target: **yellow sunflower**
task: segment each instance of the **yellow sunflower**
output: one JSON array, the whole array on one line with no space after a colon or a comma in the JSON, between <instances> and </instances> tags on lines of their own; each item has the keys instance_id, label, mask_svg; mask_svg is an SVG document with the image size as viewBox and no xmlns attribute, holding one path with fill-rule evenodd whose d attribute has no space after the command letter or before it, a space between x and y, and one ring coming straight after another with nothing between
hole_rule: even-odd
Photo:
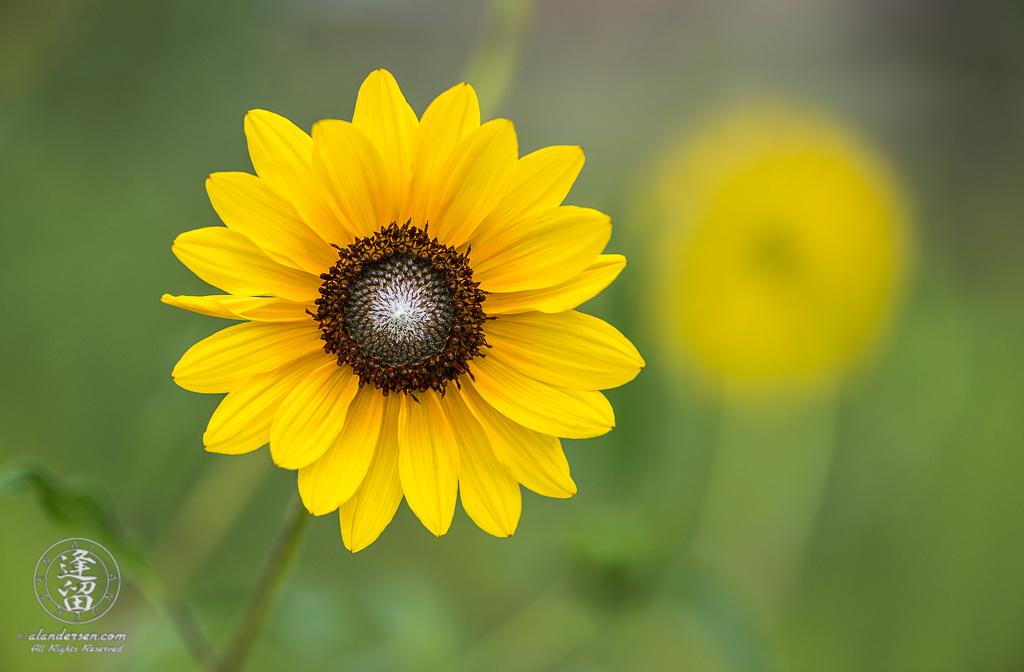
<instances>
[{"instance_id":1,"label":"yellow sunflower","mask_svg":"<svg viewBox=\"0 0 1024 672\"><path fill-rule=\"evenodd\" d=\"M243 321L197 343L184 354L171 374L180 387L202 393L227 393L211 418L203 440L207 450L235 455L267 445L277 466L298 471L298 488L307 509L316 516L339 509L343 541L353 553L372 543L392 519L403 496L422 523L437 536L448 532L458 491L467 514L484 530L499 537L513 534L521 512L520 484L542 495L567 498L576 492L559 439L599 436L615 426L612 408L600 391L633 379L645 364L631 342L605 321L571 310L605 288L625 266L624 256L601 254L612 232L609 218L597 210L561 205L585 161L581 147L554 145L519 158L514 125L503 118L480 124L477 96L469 84L459 84L437 97L418 120L390 73L378 69L361 84L352 121L326 120L315 123L311 137L279 115L256 109L245 117L245 132L256 175L237 172L215 173L206 180L211 203L226 226L187 231L176 239L172 251L195 274L228 295L162 297L163 302L208 315Z\"/></svg>"},{"instance_id":2,"label":"yellow sunflower","mask_svg":"<svg viewBox=\"0 0 1024 672\"><path fill-rule=\"evenodd\" d=\"M899 296L908 265L908 223L904 199L884 158L828 116L782 104L768 104L727 117L666 153L656 185L659 217L665 223L658 267L657 313L667 349L692 365L710 382L739 397L783 390L806 392L836 378L863 359L884 328Z\"/></svg>"}]
</instances>

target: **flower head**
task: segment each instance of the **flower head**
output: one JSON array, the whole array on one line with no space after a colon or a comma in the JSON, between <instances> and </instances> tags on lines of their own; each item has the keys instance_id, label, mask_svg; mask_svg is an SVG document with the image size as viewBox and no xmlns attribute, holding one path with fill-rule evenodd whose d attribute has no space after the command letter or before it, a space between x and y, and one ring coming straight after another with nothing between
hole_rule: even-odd
<instances>
[{"instance_id":1,"label":"flower head","mask_svg":"<svg viewBox=\"0 0 1024 672\"><path fill-rule=\"evenodd\" d=\"M546 496L567 497L577 492L558 437L584 438L604 434L614 426L613 410L600 391L632 380L645 363L629 341L605 321L571 310L606 287L626 265L623 256L601 254L612 232L609 217L593 209L560 205L585 161L580 147L551 146L520 158L512 122L500 119L481 124L473 87L461 83L437 97L418 120L390 73L378 69L361 86L352 122L328 120L315 123L311 137L280 116L256 109L246 116L245 130L255 173L214 173L206 183L211 202L226 226L187 231L175 240L173 252L193 272L228 295L163 297L164 302L205 314L243 321L197 343L184 354L172 373L179 386L198 392L227 393L210 420L204 439L207 450L237 455L268 443L276 465L298 471L298 487L309 512L319 515L339 508L344 542L354 552L373 542L391 520L403 496L424 525L437 536L449 530L458 491L466 511L483 530L500 537L513 534L521 512L520 484Z\"/></svg>"},{"instance_id":2,"label":"flower head","mask_svg":"<svg viewBox=\"0 0 1024 672\"><path fill-rule=\"evenodd\" d=\"M729 393L746 396L784 389L807 392L836 377L862 359L879 335L897 298L907 266L907 223L902 200L885 162L836 123L823 116L780 106L769 106L727 119L665 155L656 198L660 217L667 223L656 299L667 350L682 357L709 381Z\"/></svg>"}]
</instances>

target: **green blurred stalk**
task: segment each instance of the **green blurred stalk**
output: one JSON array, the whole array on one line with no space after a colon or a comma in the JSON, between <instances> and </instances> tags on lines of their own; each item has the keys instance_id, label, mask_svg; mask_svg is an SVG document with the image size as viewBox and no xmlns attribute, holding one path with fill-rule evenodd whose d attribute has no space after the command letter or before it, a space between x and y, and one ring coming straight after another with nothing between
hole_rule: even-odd
<instances>
[{"instance_id":1,"label":"green blurred stalk","mask_svg":"<svg viewBox=\"0 0 1024 672\"><path fill-rule=\"evenodd\" d=\"M476 90L480 103L482 119L490 119L502 103L516 71L526 31L532 12L534 0L490 0L487 23L481 39L465 70L464 77Z\"/></svg>"},{"instance_id":2,"label":"green blurred stalk","mask_svg":"<svg viewBox=\"0 0 1024 672\"><path fill-rule=\"evenodd\" d=\"M595 636L607 619L595 610L592 605L576 597L567 585L558 582L527 603L507 620L463 651L441 668L446 672L539 672L556 669L572 652Z\"/></svg>"},{"instance_id":3,"label":"green blurred stalk","mask_svg":"<svg viewBox=\"0 0 1024 672\"><path fill-rule=\"evenodd\" d=\"M160 569L169 587L176 592L188 584L195 571L200 567L238 518L268 472L271 461L264 455L259 459L215 459L200 478L194 483L173 521L169 524L158 543L154 558L173 558Z\"/></svg>"},{"instance_id":4,"label":"green blurred stalk","mask_svg":"<svg viewBox=\"0 0 1024 672\"><path fill-rule=\"evenodd\" d=\"M837 394L832 393L798 407L753 409L726 403L722 409L717 451L709 485L699 516L692 548L697 556L719 571L771 621L778 617L800 573L828 481L838 406Z\"/></svg>"}]
</instances>

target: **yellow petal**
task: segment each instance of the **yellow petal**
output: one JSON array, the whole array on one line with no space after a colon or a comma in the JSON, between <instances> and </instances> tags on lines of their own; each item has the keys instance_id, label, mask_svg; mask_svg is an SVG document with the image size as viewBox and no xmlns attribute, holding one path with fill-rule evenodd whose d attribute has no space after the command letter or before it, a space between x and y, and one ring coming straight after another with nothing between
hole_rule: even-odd
<instances>
[{"instance_id":1,"label":"yellow petal","mask_svg":"<svg viewBox=\"0 0 1024 672\"><path fill-rule=\"evenodd\" d=\"M518 482L497 459L484 430L471 412L457 389L450 386L441 403L453 429L459 448L460 463L459 490L461 501L467 513L480 528L495 536L508 537L514 533L521 513L521 495Z\"/></svg>"},{"instance_id":2,"label":"yellow petal","mask_svg":"<svg viewBox=\"0 0 1024 672\"><path fill-rule=\"evenodd\" d=\"M216 317L267 322L296 322L313 319L305 310L312 310L316 307L311 303L296 303L283 299L271 297L257 297L226 295L196 296L174 296L165 293L160 300L167 304L195 312Z\"/></svg>"},{"instance_id":3,"label":"yellow petal","mask_svg":"<svg viewBox=\"0 0 1024 672\"><path fill-rule=\"evenodd\" d=\"M391 193L384 165L375 146L352 123L336 120L325 120L315 123L313 130L314 147L313 160L314 172L325 193L329 194L339 223L349 234L345 240L331 241L341 245L348 244L358 238L369 236L392 221Z\"/></svg>"},{"instance_id":4,"label":"yellow petal","mask_svg":"<svg viewBox=\"0 0 1024 672\"><path fill-rule=\"evenodd\" d=\"M212 173L205 183L212 205L228 228L241 234L253 242L270 257L281 264L306 271L318 276L337 261L337 255L329 245L300 220L298 214L290 203L279 196L261 179L251 174L239 172Z\"/></svg>"},{"instance_id":5,"label":"yellow petal","mask_svg":"<svg viewBox=\"0 0 1024 672\"><path fill-rule=\"evenodd\" d=\"M310 136L283 117L263 110L252 110L245 117L245 129L250 156L257 174L281 197L292 204L302 221L326 242L342 245L348 243L346 233L334 216L328 203L322 194L314 174L312 164L313 142Z\"/></svg>"},{"instance_id":6,"label":"yellow petal","mask_svg":"<svg viewBox=\"0 0 1024 672\"><path fill-rule=\"evenodd\" d=\"M499 412L515 422L540 433L569 438L588 438L606 433L614 427L614 416L611 406L600 392L575 390L549 385L520 373L489 351L486 357L473 360L473 368L476 378L475 388L484 399Z\"/></svg>"},{"instance_id":7,"label":"yellow petal","mask_svg":"<svg viewBox=\"0 0 1024 672\"><path fill-rule=\"evenodd\" d=\"M195 312L215 317L230 319L245 319L238 316L234 309L235 305L246 306L263 305L263 302L272 302L281 300L271 297L243 297L232 295L191 296L176 296L165 294L160 298L163 303Z\"/></svg>"},{"instance_id":8,"label":"yellow petal","mask_svg":"<svg viewBox=\"0 0 1024 672\"><path fill-rule=\"evenodd\" d=\"M562 498L570 497L578 491L571 477L568 464L558 438L533 431L510 420L496 410L481 397L473 383L463 378L461 396L486 433L493 451L499 462L506 467L511 475L526 487L541 495Z\"/></svg>"},{"instance_id":9,"label":"yellow petal","mask_svg":"<svg viewBox=\"0 0 1024 672\"><path fill-rule=\"evenodd\" d=\"M611 222L607 215L592 209L569 206L561 206L521 221L514 227L506 231L504 247L492 256L484 257L473 250L474 278L481 283L480 288L492 292L508 292L544 288L564 282L583 271L605 247L611 235Z\"/></svg>"},{"instance_id":10,"label":"yellow petal","mask_svg":"<svg viewBox=\"0 0 1024 672\"><path fill-rule=\"evenodd\" d=\"M192 346L181 358L172 371L172 377L178 385L191 391L207 393L229 392L239 383L254 375L280 367L309 355L322 352L321 332L311 320L310 323L266 323L248 322L223 329Z\"/></svg>"},{"instance_id":11,"label":"yellow petal","mask_svg":"<svg viewBox=\"0 0 1024 672\"><path fill-rule=\"evenodd\" d=\"M459 247L466 242L507 191L515 169L518 153L516 134L511 121L496 119L481 126L466 137L455 148L442 170L442 177L434 186L426 211L426 219L443 244Z\"/></svg>"},{"instance_id":12,"label":"yellow petal","mask_svg":"<svg viewBox=\"0 0 1024 672\"><path fill-rule=\"evenodd\" d=\"M579 274L566 281L553 286L539 289L504 293L495 293L487 296L483 307L488 315L496 315L538 311L546 313L557 313L574 308L597 295L612 282L626 265L626 258L621 255L606 255L602 254Z\"/></svg>"},{"instance_id":13,"label":"yellow petal","mask_svg":"<svg viewBox=\"0 0 1024 672\"><path fill-rule=\"evenodd\" d=\"M274 299L262 304L232 306L232 308L241 318L255 321L270 322L299 322L313 319L310 313L316 313L316 306L311 303L296 303L282 299Z\"/></svg>"},{"instance_id":14,"label":"yellow petal","mask_svg":"<svg viewBox=\"0 0 1024 672\"><path fill-rule=\"evenodd\" d=\"M382 426L367 474L353 496L340 506L339 512L341 532L346 547L353 553L361 550L376 540L392 519L403 497L398 463L399 459L399 450L397 434L397 426L402 400L393 395L385 401Z\"/></svg>"},{"instance_id":15,"label":"yellow petal","mask_svg":"<svg viewBox=\"0 0 1024 672\"><path fill-rule=\"evenodd\" d=\"M385 216L388 222L401 220L403 214L398 211L405 201L412 174L412 145L415 132L419 122L390 72L380 69L370 74L363 83L359 91L352 122L376 147L385 165L390 191L390 200L393 210Z\"/></svg>"},{"instance_id":16,"label":"yellow petal","mask_svg":"<svg viewBox=\"0 0 1024 672\"><path fill-rule=\"evenodd\" d=\"M304 504L312 515L321 515L336 510L340 504L348 500L360 485L369 467L381 428L381 424L386 398L370 386L364 386L356 394L348 410L343 427L337 438L320 458L298 471L298 488Z\"/></svg>"},{"instance_id":17,"label":"yellow petal","mask_svg":"<svg viewBox=\"0 0 1024 672\"><path fill-rule=\"evenodd\" d=\"M521 373L547 384L579 390L607 389L617 387L633 379L645 364L635 347L618 330L598 318L574 311L553 314L534 312L503 316L486 324L487 342L493 348L487 352L488 358L495 357Z\"/></svg>"},{"instance_id":18,"label":"yellow petal","mask_svg":"<svg viewBox=\"0 0 1024 672\"><path fill-rule=\"evenodd\" d=\"M358 378L348 366L339 366L333 357L326 357L322 364L300 381L282 402L272 424L270 445L272 458L279 467L290 469L298 469L311 463L323 455L338 436L344 424L348 408L358 388Z\"/></svg>"},{"instance_id":19,"label":"yellow petal","mask_svg":"<svg viewBox=\"0 0 1024 672\"><path fill-rule=\"evenodd\" d=\"M417 219L413 224L422 227L426 216L426 207L432 191L444 178L443 168L453 150L461 140L480 125L479 103L475 92L469 84L461 83L441 94L428 106L414 134L412 151L413 173L409 191L403 212Z\"/></svg>"},{"instance_id":20,"label":"yellow petal","mask_svg":"<svg viewBox=\"0 0 1024 672\"><path fill-rule=\"evenodd\" d=\"M226 396L220 403L211 418L203 438L206 450L217 453L238 454L255 450L270 441L270 431L273 419L282 401L300 381L321 364L325 354L317 353L297 360L277 369L254 375Z\"/></svg>"},{"instance_id":21,"label":"yellow petal","mask_svg":"<svg viewBox=\"0 0 1024 672\"><path fill-rule=\"evenodd\" d=\"M298 302L311 301L319 296L319 288L322 282L318 277L304 271L285 266L273 260L246 237L225 227L208 227L183 233L175 239L172 250L182 263L204 281L231 294L251 296L272 295Z\"/></svg>"},{"instance_id":22,"label":"yellow petal","mask_svg":"<svg viewBox=\"0 0 1024 672\"><path fill-rule=\"evenodd\" d=\"M582 148L578 146L552 146L538 150L519 159L516 164L514 173L509 189L498 204L483 222L473 240L473 248L481 258L492 256L502 244L502 232L520 220L559 206L565 198L583 166L585 158Z\"/></svg>"},{"instance_id":23,"label":"yellow petal","mask_svg":"<svg viewBox=\"0 0 1024 672\"><path fill-rule=\"evenodd\" d=\"M403 408L398 420L398 437L400 449L399 466L403 491L410 507L427 529L439 537L448 531L455 508L459 474L459 454L453 431L441 407L436 393L429 390L417 395L419 404L406 394L402 400Z\"/></svg>"}]
</instances>

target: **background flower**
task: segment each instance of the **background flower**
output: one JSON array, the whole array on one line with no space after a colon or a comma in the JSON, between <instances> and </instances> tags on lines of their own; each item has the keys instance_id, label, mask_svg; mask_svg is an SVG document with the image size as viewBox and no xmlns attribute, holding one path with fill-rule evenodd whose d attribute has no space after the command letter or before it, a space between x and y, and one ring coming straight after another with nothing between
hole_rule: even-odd
<instances>
[{"instance_id":1,"label":"background flower","mask_svg":"<svg viewBox=\"0 0 1024 672\"><path fill-rule=\"evenodd\" d=\"M681 141L662 156L655 189L656 217L661 229L654 293L648 313L654 328L661 331L667 355L686 360L712 382L735 394L777 393L780 388L807 389L834 379L865 356L887 325L893 306L900 298L909 260L906 202L884 160L849 131L820 113L778 103L753 105L742 111L717 113L707 127Z\"/></svg>"}]
</instances>

